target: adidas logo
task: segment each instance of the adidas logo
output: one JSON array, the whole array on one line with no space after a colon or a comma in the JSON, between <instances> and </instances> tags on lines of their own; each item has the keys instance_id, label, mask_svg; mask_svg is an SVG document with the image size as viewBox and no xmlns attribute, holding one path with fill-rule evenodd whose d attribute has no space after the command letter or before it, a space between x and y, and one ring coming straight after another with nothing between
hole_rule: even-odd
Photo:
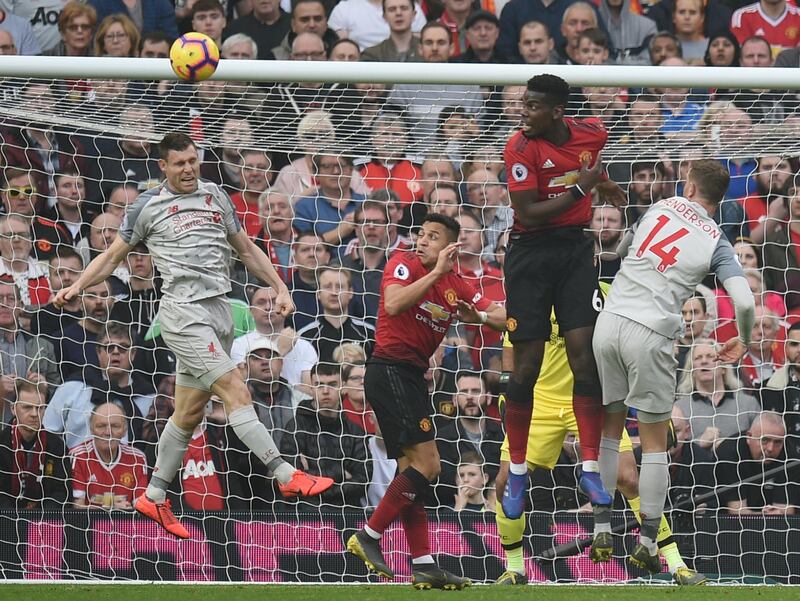
<instances>
[{"instance_id":1,"label":"adidas logo","mask_svg":"<svg viewBox=\"0 0 800 601\"><path fill-rule=\"evenodd\" d=\"M414 493L406 492L402 492L401 494L413 502L415 500L416 496L416 494Z\"/></svg>"},{"instance_id":2,"label":"adidas logo","mask_svg":"<svg viewBox=\"0 0 800 601\"><path fill-rule=\"evenodd\" d=\"M542 169L555 167L554 163L548 158L549 159L546 159L542 166Z\"/></svg>"}]
</instances>

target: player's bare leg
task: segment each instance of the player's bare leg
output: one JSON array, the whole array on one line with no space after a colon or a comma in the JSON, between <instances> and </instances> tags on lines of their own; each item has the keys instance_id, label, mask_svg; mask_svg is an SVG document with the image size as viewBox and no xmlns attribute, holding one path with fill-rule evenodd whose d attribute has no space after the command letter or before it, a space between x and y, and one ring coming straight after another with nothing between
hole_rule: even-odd
<instances>
[{"instance_id":1,"label":"player's bare leg","mask_svg":"<svg viewBox=\"0 0 800 601\"><path fill-rule=\"evenodd\" d=\"M283 459L274 441L264 425L258 418L254 408L252 398L239 370L235 368L217 379L212 386L212 392L223 400L229 423L237 436L271 472L279 482L279 489L284 498L304 496L316 496L329 489L335 483L331 478L320 476L313 476L295 468Z\"/></svg>"},{"instance_id":2,"label":"player's bare leg","mask_svg":"<svg viewBox=\"0 0 800 601\"><path fill-rule=\"evenodd\" d=\"M526 459L529 431L533 408L533 390L538 378L544 354L544 340L539 340L514 342L514 368L507 387L504 422L509 444L510 464L508 480L501 501L503 512L510 519L517 519L524 513L528 482L528 468Z\"/></svg>"},{"instance_id":3,"label":"player's bare leg","mask_svg":"<svg viewBox=\"0 0 800 601\"><path fill-rule=\"evenodd\" d=\"M170 503L166 498L166 493L181 466L194 429L202 421L206 405L211 396L210 392L194 388L176 385L175 396L175 409L159 439L156 463L153 473L145 493L134 501L134 508L141 514L155 521L172 534L183 539L189 538L189 534L173 514Z\"/></svg>"},{"instance_id":4,"label":"player's bare leg","mask_svg":"<svg viewBox=\"0 0 800 601\"><path fill-rule=\"evenodd\" d=\"M601 389L595 359L592 349L593 325L563 332L569 364L574 377L573 394L573 410L578 427L581 444L582 466L579 487L590 500L593 506L609 506L613 504L613 497L609 496L603 484L598 463L604 416Z\"/></svg>"}]
</instances>

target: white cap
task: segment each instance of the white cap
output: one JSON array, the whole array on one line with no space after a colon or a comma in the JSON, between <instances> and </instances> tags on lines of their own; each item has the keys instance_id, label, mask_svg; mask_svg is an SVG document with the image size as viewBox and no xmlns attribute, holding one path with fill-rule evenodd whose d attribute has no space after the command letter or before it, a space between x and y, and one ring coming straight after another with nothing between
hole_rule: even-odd
<instances>
[{"instance_id":1,"label":"white cap","mask_svg":"<svg viewBox=\"0 0 800 601\"><path fill-rule=\"evenodd\" d=\"M233 344L231 351L231 358L237 364L243 363L250 354L258 350L269 350L276 354L281 355L277 344L268 337L256 332L255 331L236 339Z\"/></svg>"}]
</instances>

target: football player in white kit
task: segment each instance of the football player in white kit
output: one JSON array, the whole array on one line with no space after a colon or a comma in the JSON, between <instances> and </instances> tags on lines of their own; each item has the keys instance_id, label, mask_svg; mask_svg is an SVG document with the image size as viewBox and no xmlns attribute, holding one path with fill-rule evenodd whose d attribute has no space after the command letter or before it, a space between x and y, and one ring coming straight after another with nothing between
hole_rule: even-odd
<instances>
[{"instance_id":1,"label":"football player in white kit","mask_svg":"<svg viewBox=\"0 0 800 601\"><path fill-rule=\"evenodd\" d=\"M735 307L739 336L726 342L718 352L718 361L736 362L746 350L754 320L754 299L732 247L712 218L728 187L729 174L719 162L705 159L693 162L684 189L684 196L662 200L651 206L621 243L619 251L623 261L595 328L593 346L602 385L605 418L599 458L600 473L604 486L613 498L617 480L619 445L629 406L636 409L642 449L640 485L642 523L639 542L628 559L634 565L656 573L661 571L656 540L669 485L667 431L675 395L677 361L674 355L674 340L681 330L681 307L710 271L715 273L732 299ZM609 507L596 507L593 547L610 557L613 544L610 523L611 512Z\"/></svg>"},{"instance_id":2,"label":"football player in white kit","mask_svg":"<svg viewBox=\"0 0 800 601\"><path fill-rule=\"evenodd\" d=\"M143 193L128 207L125 219L113 244L91 262L75 284L60 291L53 303L61 307L88 287L105 280L137 244L145 243L163 280L159 317L164 341L177 358L175 408L159 440L156 463L146 492L134 501L134 508L180 538L189 538L191 533L175 518L165 493L181 466L194 430L203 418L205 407L213 392L223 400L230 426L238 437L267 467L279 482L279 490L284 497L315 496L333 486L333 479L297 470L282 458L274 441L255 412L249 391L230 354L234 330L230 306L226 297L231 289L229 268L232 249L249 271L277 291L276 310L284 317L294 310L289 291L276 272L269 259L249 238L240 223L231 200L220 186L198 178L200 165L196 146L190 137L181 133L168 133L159 144L159 165L166 178L162 184Z\"/></svg>"}]
</instances>

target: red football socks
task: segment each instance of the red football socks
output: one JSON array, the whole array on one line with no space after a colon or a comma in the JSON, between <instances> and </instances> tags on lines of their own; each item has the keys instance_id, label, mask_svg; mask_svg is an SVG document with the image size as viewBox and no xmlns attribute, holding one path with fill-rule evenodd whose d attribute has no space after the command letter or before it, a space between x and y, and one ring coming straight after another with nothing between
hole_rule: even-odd
<instances>
[{"instance_id":1,"label":"red football socks","mask_svg":"<svg viewBox=\"0 0 800 601\"><path fill-rule=\"evenodd\" d=\"M366 524L377 533L382 533L400 514L402 510L416 501L419 496L420 503L424 503L424 497L429 484L426 478L419 472L413 468L409 467L393 479L375 511Z\"/></svg>"},{"instance_id":2,"label":"red football socks","mask_svg":"<svg viewBox=\"0 0 800 601\"><path fill-rule=\"evenodd\" d=\"M505 426L509 444L510 459L512 463L519 464L525 464L527 452L529 432L533 409L533 404L530 399L524 403L516 403L506 400L505 415Z\"/></svg>"},{"instance_id":3,"label":"red football socks","mask_svg":"<svg viewBox=\"0 0 800 601\"><path fill-rule=\"evenodd\" d=\"M573 395L573 409L578 427L582 461L598 461L599 447L602 434L604 413L602 399L598 397Z\"/></svg>"},{"instance_id":4,"label":"red football socks","mask_svg":"<svg viewBox=\"0 0 800 601\"><path fill-rule=\"evenodd\" d=\"M431 554L429 539L427 515L425 511L424 502L419 500L401 509L400 516L406 537L410 550L412 559L425 556Z\"/></svg>"}]
</instances>

